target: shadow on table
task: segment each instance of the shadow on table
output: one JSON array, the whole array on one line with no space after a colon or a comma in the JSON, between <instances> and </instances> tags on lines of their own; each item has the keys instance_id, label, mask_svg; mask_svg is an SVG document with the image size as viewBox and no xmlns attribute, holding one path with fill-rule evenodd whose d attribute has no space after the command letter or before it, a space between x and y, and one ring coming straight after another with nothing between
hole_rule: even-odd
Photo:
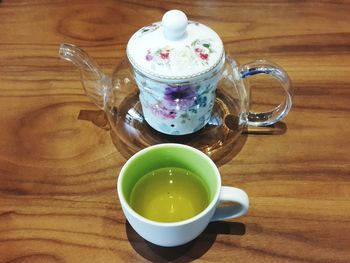
<instances>
[{"instance_id":1,"label":"shadow on table","mask_svg":"<svg viewBox=\"0 0 350 263\"><path fill-rule=\"evenodd\" d=\"M241 223L219 221L221 222L216 222L210 223L203 233L194 240L184 245L169 248L155 245L145 240L139 235L138 235L127 221L126 226L126 231L129 242L137 253L146 259L155 262L166 262L170 261L183 262L188 262L196 259L200 257L208 251L215 241L218 234L233 235L245 235L245 225Z\"/></svg>"},{"instance_id":2,"label":"shadow on table","mask_svg":"<svg viewBox=\"0 0 350 263\"><path fill-rule=\"evenodd\" d=\"M287 125L283 122L281 121L269 126L258 127L250 126L246 128L243 132L243 134L256 135L281 135L285 134L287 130Z\"/></svg>"},{"instance_id":3,"label":"shadow on table","mask_svg":"<svg viewBox=\"0 0 350 263\"><path fill-rule=\"evenodd\" d=\"M258 135L256 136L273 135L281 135L285 134L287 130L287 125L283 122L279 122L277 123L269 126L261 127L257 127L249 126L244 128L241 135L237 139L233 144L232 146L227 147L225 148L230 148L226 151L223 151L223 152L219 158L213 158L217 166L221 166L229 162L237 155L238 155L243 148L248 138L248 136L253 136Z\"/></svg>"}]
</instances>

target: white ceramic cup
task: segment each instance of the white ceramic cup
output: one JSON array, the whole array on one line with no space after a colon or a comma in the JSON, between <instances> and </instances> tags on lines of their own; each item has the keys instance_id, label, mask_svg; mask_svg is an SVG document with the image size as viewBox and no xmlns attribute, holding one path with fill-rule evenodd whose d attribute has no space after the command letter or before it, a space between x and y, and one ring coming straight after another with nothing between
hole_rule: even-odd
<instances>
[{"instance_id":1,"label":"white ceramic cup","mask_svg":"<svg viewBox=\"0 0 350 263\"><path fill-rule=\"evenodd\" d=\"M234 187L226 186L221 186L221 179L219 171L214 162L206 155L202 152L192 147L181 144L159 144L144 149L138 152L129 159L121 169L118 179L117 187L119 199L124 213L130 224L137 233L145 239L150 242L160 246L170 247L184 244L194 239L199 236L211 221L225 220L238 217L247 213L249 205L249 200L247 194L242 190ZM163 167L176 167L188 170L199 176L205 183L209 191L210 198L208 206L200 213L188 219L182 221L167 223L154 221L146 218L135 212L128 202L133 187L142 176L150 172ZM223 207L219 206L224 202L227 204Z\"/></svg>"}]
</instances>

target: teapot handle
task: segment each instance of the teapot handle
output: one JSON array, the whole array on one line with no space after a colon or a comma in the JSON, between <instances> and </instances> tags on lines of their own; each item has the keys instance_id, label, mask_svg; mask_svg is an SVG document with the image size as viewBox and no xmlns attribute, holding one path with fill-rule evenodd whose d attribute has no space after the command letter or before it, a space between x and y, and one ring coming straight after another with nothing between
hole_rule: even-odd
<instances>
[{"instance_id":1,"label":"teapot handle","mask_svg":"<svg viewBox=\"0 0 350 263\"><path fill-rule=\"evenodd\" d=\"M246 78L254 75L261 74L267 74L272 76L279 81L285 93L284 101L280 104L270 111L264 112L248 112L248 125L253 126L268 126L273 124L279 121L287 115L291 108L292 104L292 93L291 89L290 80L286 72L280 67L273 63L266 60L258 60L241 65L239 69L242 78Z\"/></svg>"}]
</instances>

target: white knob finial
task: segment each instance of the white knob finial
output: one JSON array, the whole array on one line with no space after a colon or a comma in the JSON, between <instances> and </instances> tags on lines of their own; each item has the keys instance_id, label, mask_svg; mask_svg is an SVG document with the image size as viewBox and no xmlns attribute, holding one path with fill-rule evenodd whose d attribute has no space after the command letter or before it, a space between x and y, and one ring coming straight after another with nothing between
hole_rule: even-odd
<instances>
[{"instance_id":1,"label":"white knob finial","mask_svg":"<svg viewBox=\"0 0 350 263\"><path fill-rule=\"evenodd\" d=\"M185 35L188 22L187 15L186 17L185 13L179 10L171 10L167 12L166 12L163 17L162 19L162 23L164 31L165 37L170 40L176 40L180 39Z\"/></svg>"}]
</instances>

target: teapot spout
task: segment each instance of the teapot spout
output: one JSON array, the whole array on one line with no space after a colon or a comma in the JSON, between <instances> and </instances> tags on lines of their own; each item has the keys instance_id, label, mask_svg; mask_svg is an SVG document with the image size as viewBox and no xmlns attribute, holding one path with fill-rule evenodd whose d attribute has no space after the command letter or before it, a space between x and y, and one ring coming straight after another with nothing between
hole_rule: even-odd
<instances>
[{"instance_id":1,"label":"teapot spout","mask_svg":"<svg viewBox=\"0 0 350 263\"><path fill-rule=\"evenodd\" d=\"M98 65L81 49L74 45L64 43L60 45L59 52L60 57L64 59L72 62L75 66L79 68L82 82L85 92L100 109L105 110L107 102L108 95L111 85L111 79L103 73Z\"/></svg>"}]
</instances>

